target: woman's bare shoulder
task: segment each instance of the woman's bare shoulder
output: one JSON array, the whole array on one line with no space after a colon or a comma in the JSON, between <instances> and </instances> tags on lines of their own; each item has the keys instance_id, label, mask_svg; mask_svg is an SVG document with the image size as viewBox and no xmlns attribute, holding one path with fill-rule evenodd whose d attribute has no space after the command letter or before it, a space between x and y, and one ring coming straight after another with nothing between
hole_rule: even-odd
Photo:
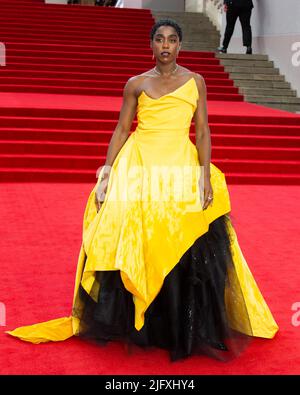
<instances>
[{"instance_id":1,"label":"woman's bare shoulder","mask_svg":"<svg viewBox=\"0 0 300 395\"><path fill-rule=\"evenodd\" d=\"M194 77L197 83L198 82L204 81L204 79L202 75L196 72L190 70L182 66L181 65L181 70L182 74L186 74L187 75L191 78Z\"/></svg>"},{"instance_id":2,"label":"woman's bare shoulder","mask_svg":"<svg viewBox=\"0 0 300 395\"><path fill-rule=\"evenodd\" d=\"M194 72L191 73L195 80L199 88L203 87L205 85L205 81L203 76L201 74Z\"/></svg>"},{"instance_id":3,"label":"woman's bare shoulder","mask_svg":"<svg viewBox=\"0 0 300 395\"><path fill-rule=\"evenodd\" d=\"M153 77L153 73L150 72L152 71L148 71L141 74L130 77L127 81L124 89L131 92L131 94L134 94L137 98L143 89L143 84L146 79Z\"/></svg>"}]
</instances>

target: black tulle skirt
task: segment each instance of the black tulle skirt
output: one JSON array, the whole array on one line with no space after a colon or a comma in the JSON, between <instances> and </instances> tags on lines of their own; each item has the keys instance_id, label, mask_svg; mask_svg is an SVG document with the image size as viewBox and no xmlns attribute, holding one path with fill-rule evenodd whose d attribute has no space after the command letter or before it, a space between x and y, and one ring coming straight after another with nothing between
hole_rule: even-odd
<instances>
[{"instance_id":1,"label":"black tulle skirt","mask_svg":"<svg viewBox=\"0 0 300 395\"><path fill-rule=\"evenodd\" d=\"M244 299L236 276L232 298L239 300L239 311L243 312L243 320L247 327L247 334L235 330L230 327L225 301L225 291L231 293L231 285L227 274L229 269L235 274L233 259L230 248L230 234L228 230L229 214L220 217L211 223L207 232L197 239L181 258L179 262L167 276L159 293L146 311L144 325L140 331L136 330L134 326L134 306L132 294L126 290L121 280L120 271L104 271L96 273L100 288L97 304L80 285L74 304L72 314L80 320L78 336L84 339L88 339L104 345L109 341L120 340L126 343L128 351L132 353L136 346L146 348L158 347L169 351L170 360L174 361L194 355L206 355L226 362L239 355L251 341L251 327L245 303L241 304Z\"/></svg>"}]
</instances>

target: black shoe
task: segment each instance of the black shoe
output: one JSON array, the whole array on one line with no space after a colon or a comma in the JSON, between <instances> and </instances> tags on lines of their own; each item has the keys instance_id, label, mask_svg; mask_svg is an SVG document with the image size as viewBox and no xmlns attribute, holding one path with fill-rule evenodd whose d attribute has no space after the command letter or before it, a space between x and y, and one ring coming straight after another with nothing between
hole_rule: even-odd
<instances>
[{"instance_id":1,"label":"black shoe","mask_svg":"<svg viewBox=\"0 0 300 395\"><path fill-rule=\"evenodd\" d=\"M252 48L251 47L247 47L246 54L252 54Z\"/></svg>"},{"instance_id":2,"label":"black shoe","mask_svg":"<svg viewBox=\"0 0 300 395\"><path fill-rule=\"evenodd\" d=\"M218 52L223 53L227 53L227 48L223 47L219 47L218 50Z\"/></svg>"}]
</instances>

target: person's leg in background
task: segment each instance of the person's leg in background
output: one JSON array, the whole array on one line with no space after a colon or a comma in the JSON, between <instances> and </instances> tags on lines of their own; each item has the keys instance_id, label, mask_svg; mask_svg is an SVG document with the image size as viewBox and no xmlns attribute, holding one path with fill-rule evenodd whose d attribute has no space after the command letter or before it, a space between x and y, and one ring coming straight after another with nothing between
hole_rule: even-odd
<instances>
[{"instance_id":1,"label":"person's leg in background","mask_svg":"<svg viewBox=\"0 0 300 395\"><path fill-rule=\"evenodd\" d=\"M233 33L234 32L235 24L239 14L237 8L231 5L229 5L226 12L226 26L222 47L218 48L219 51L225 53L227 52L227 49Z\"/></svg>"},{"instance_id":2,"label":"person's leg in background","mask_svg":"<svg viewBox=\"0 0 300 395\"><path fill-rule=\"evenodd\" d=\"M247 47L246 53L248 54L252 54L252 31L250 23L252 9L244 8L246 9L241 9L240 13L239 14L239 18L241 23L243 35L243 45Z\"/></svg>"}]
</instances>

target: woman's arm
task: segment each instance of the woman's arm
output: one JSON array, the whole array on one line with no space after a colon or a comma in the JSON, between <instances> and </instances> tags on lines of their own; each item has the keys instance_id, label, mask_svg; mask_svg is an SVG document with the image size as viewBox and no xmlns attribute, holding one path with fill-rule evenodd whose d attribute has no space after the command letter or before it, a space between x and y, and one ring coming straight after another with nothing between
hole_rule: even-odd
<instances>
[{"instance_id":1,"label":"woman's arm","mask_svg":"<svg viewBox=\"0 0 300 395\"><path fill-rule=\"evenodd\" d=\"M110 141L106 157L105 165L100 167L97 172L97 178L104 167L99 184L95 193L95 202L98 212L100 209L101 205L104 201L107 190L109 175L114 161L120 150L128 138L131 127L135 114L137 105L136 90L138 82L136 77L131 77L125 85L123 93L123 101L119 115L118 123L113 133L113 135Z\"/></svg>"},{"instance_id":2,"label":"woman's arm","mask_svg":"<svg viewBox=\"0 0 300 395\"><path fill-rule=\"evenodd\" d=\"M203 209L206 209L211 202L213 201L208 198L213 196L213 192L212 187L210 181L211 143L210 129L208 124L207 105L207 96L206 85L203 77L195 72L195 78L197 85L199 94L199 98L197 102L197 108L194 113L194 117L196 140L196 146L198 154L199 162L203 169L203 174L200 175L204 184L204 198Z\"/></svg>"},{"instance_id":3,"label":"woman's arm","mask_svg":"<svg viewBox=\"0 0 300 395\"><path fill-rule=\"evenodd\" d=\"M137 99L135 94L137 82L136 77L131 77L125 85L123 92L123 101L121 109L119 115L119 119L116 127L111 138L107 152L105 164L105 168L102 179L108 176L110 172L110 169L114 161L120 150L128 138L131 128L133 120L135 116L137 104Z\"/></svg>"},{"instance_id":4,"label":"woman's arm","mask_svg":"<svg viewBox=\"0 0 300 395\"><path fill-rule=\"evenodd\" d=\"M210 172L211 150L211 142L210 131L208 123L207 106L206 99L207 101L206 85L203 77L195 72L197 85L198 86L199 98L197 102L197 108L195 111L194 116L196 139L196 146L198 153L199 161L200 165L204 167L204 176L210 179Z\"/></svg>"}]
</instances>

